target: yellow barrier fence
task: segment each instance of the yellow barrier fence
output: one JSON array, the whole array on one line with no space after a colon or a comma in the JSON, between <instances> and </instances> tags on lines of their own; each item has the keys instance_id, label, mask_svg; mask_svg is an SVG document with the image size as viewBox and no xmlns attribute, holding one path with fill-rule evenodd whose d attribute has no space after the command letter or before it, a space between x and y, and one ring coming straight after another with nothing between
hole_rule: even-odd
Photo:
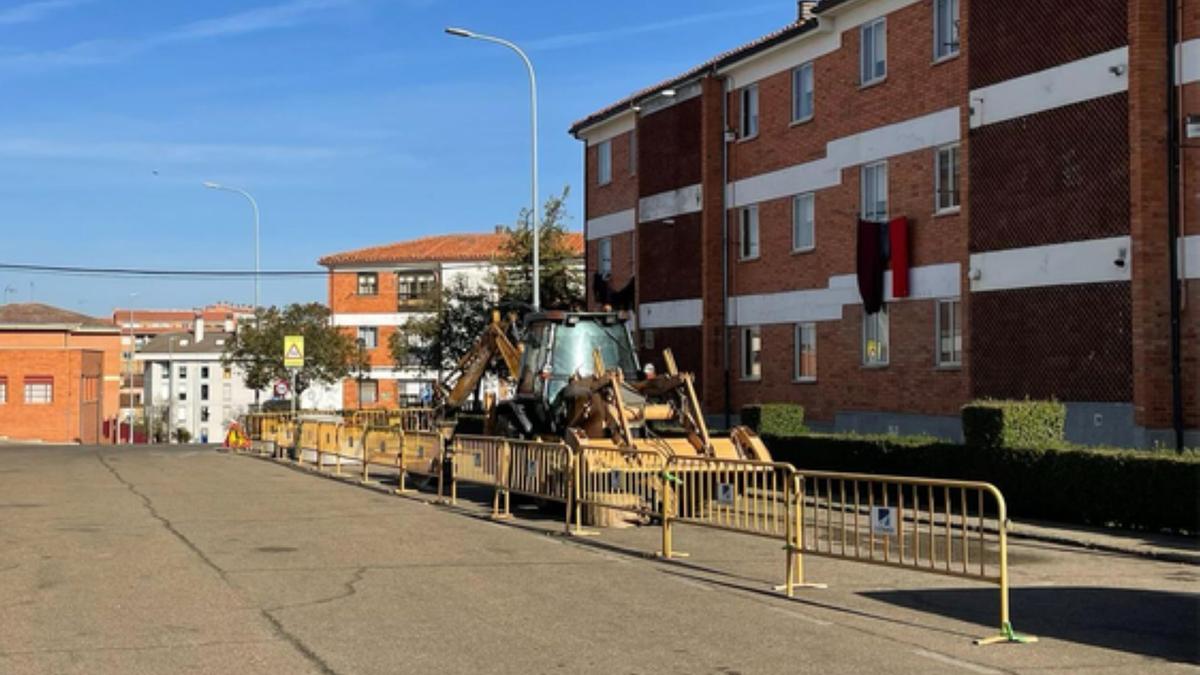
<instances>
[{"instance_id":1,"label":"yellow barrier fence","mask_svg":"<svg viewBox=\"0 0 1200 675\"><path fill-rule=\"evenodd\" d=\"M493 487L493 517L501 517L501 494L505 492L504 487L506 481L509 456L508 440L501 438L464 435L454 437L451 447L452 469L450 479L450 499L452 504L457 502L457 486L459 482L471 483ZM504 512L506 515L508 502L506 494Z\"/></svg>"},{"instance_id":2,"label":"yellow barrier fence","mask_svg":"<svg viewBox=\"0 0 1200 675\"><path fill-rule=\"evenodd\" d=\"M400 428L386 425L370 425L364 428L360 445L362 450L362 479L364 483L370 480L370 468L372 464L391 466L399 469L401 460L403 439L403 433Z\"/></svg>"},{"instance_id":3,"label":"yellow barrier fence","mask_svg":"<svg viewBox=\"0 0 1200 675\"><path fill-rule=\"evenodd\" d=\"M407 478L409 474L438 479L438 495L442 495L444 491L443 460L445 455L443 438L439 433L415 431L405 431L402 438L398 492L405 492Z\"/></svg>"},{"instance_id":4,"label":"yellow barrier fence","mask_svg":"<svg viewBox=\"0 0 1200 675\"><path fill-rule=\"evenodd\" d=\"M666 457L657 451L621 449L609 446L596 446L584 445L577 450L574 509L575 532L584 533L584 509L588 509L590 524L602 526L612 525L622 520L619 512L630 513L645 521L662 515L663 484L665 479Z\"/></svg>"}]
</instances>

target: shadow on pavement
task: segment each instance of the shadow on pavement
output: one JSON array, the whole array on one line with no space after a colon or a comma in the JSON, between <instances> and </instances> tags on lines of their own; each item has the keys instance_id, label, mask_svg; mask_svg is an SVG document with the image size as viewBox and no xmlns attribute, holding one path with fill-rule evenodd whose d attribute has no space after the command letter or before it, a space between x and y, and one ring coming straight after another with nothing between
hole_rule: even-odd
<instances>
[{"instance_id":1,"label":"shadow on pavement","mask_svg":"<svg viewBox=\"0 0 1200 675\"><path fill-rule=\"evenodd\" d=\"M1013 625L1017 631L1045 638L1085 644L1174 661L1194 663L1200 661L1200 595L1138 589L1058 586L1035 588L1012 588L1011 595ZM865 597L899 606L990 626L998 625L998 597L995 589L940 589L924 591L883 591L862 593Z\"/></svg>"}]
</instances>

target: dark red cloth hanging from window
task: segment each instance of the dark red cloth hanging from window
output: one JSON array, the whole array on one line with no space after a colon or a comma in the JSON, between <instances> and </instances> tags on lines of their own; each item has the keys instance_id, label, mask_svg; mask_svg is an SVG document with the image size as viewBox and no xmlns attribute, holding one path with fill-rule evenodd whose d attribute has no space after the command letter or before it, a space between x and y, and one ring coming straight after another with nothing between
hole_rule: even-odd
<instances>
[{"instance_id":1,"label":"dark red cloth hanging from window","mask_svg":"<svg viewBox=\"0 0 1200 675\"><path fill-rule=\"evenodd\" d=\"M860 220L858 224L857 251L857 279L864 310L868 315L876 313L882 308L884 285L883 281L884 263L882 233L882 224Z\"/></svg>"},{"instance_id":2,"label":"dark red cloth hanging from window","mask_svg":"<svg viewBox=\"0 0 1200 675\"><path fill-rule=\"evenodd\" d=\"M910 296L910 260L909 237L910 223L906 217L899 217L892 220L888 225L890 244L890 263L892 275L892 298L905 298Z\"/></svg>"}]
</instances>

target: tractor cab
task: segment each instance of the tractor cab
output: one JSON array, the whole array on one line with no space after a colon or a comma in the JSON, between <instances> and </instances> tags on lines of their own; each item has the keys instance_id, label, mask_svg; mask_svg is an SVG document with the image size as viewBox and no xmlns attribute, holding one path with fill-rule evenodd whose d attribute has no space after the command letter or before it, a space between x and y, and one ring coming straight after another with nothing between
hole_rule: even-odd
<instances>
[{"instance_id":1,"label":"tractor cab","mask_svg":"<svg viewBox=\"0 0 1200 675\"><path fill-rule=\"evenodd\" d=\"M519 397L540 399L546 406L552 406L572 377L584 377L603 374L594 372L594 353L598 350L606 369L620 369L627 381L635 381L640 374L636 351L623 313L603 312L544 312L529 316L525 323L524 349L517 381L517 393Z\"/></svg>"}]
</instances>

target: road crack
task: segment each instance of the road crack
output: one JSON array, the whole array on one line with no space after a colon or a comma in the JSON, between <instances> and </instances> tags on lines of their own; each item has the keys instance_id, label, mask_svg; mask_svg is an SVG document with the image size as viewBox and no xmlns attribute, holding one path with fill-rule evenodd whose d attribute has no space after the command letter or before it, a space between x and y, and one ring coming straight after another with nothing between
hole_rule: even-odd
<instances>
[{"instance_id":1,"label":"road crack","mask_svg":"<svg viewBox=\"0 0 1200 675\"><path fill-rule=\"evenodd\" d=\"M216 573L224 584L240 596L244 597L240 589L229 579L227 572L206 554L190 539L175 527L171 521L157 511L151 498L140 490L132 483L124 478L116 468L105 459L101 453L97 451L96 456L98 460L118 482L122 484L129 492L141 500L146 511L172 535L183 544L208 567ZM287 630L279 619L272 615L268 609L258 607L259 614L268 622L276 636L288 643L325 675L337 675L339 674L298 637Z\"/></svg>"}]
</instances>

